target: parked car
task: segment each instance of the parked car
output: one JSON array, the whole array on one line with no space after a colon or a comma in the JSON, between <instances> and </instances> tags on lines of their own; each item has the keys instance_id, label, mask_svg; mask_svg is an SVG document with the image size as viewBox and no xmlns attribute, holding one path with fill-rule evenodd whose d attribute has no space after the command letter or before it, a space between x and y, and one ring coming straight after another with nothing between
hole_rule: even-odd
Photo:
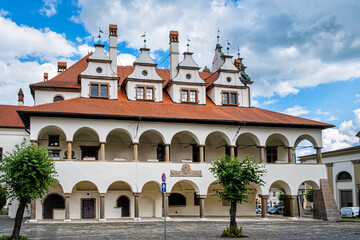
<instances>
[{"instance_id":1,"label":"parked car","mask_svg":"<svg viewBox=\"0 0 360 240\"><path fill-rule=\"evenodd\" d=\"M359 207L344 207L340 209L341 217L348 218L359 217Z\"/></svg>"},{"instance_id":2,"label":"parked car","mask_svg":"<svg viewBox=\"0 0 360 240\"><path fill-rule=\"evenodd\" d=\"M256 208L256 213L261 213L261 208Z\"/></svg>"},{"instance_id":3,"label":"parked car","mask_svg":"<svg viewBox=\"0 0 360 240\"><path fill-rule=\"evenodd\" d=\"M268 209L268 213L271 214L279 214L279 209L276 207L271 207Z\"/></svg>"}]
</instances>

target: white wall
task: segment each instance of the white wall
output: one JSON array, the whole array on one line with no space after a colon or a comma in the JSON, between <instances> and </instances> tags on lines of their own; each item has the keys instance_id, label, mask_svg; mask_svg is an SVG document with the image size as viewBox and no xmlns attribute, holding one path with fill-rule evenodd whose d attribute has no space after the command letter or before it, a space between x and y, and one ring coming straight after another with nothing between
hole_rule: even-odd
<instances>
[{"instance_id":1,"label":"white wall","mask_svg":"<svg viewBox=\"0 0 360 240\"><path fill-rule=\"evenodd\" d=\"M79 88L79 92L67 92L51 91L35 90L35 100L34 98L35 105L45 104L48 103L52 103L54 99L55 96L61 96L65 99L64 100L80 97L80 90Z\"/></svg>"}]
</instances>

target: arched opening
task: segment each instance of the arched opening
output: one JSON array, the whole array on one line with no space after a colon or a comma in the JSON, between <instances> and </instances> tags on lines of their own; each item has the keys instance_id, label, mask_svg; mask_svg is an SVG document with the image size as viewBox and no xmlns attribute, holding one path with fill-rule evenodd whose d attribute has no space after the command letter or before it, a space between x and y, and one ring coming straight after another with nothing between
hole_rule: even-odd
<instances>
[{"instance_id":1,"label":"arched opening","mask_svg":"<svg viewBox=\"0 0 360 240\"><path fill-rule=\"evenodd\" d=\"M237 154L242 157L253 155L253 160L255 160L259 161L260 159L260 155L258 147L260 145L260 141L259 140L254 134L250 133L244 133L240 134L236 141L237 149Z\"/></svg>"},{"instance_id":2,"label":"arched opening","mask_svg":"<svg viewBox=\"0 0 360 240\"><path fill-rule=\"evenodd\" d=\"M139 216L143 218L146 217L155 217L155 204L154 200L150 197L141 197L139 201Z\"/></svg>"},{"instance_id":3,"label":"arched opening","mask_svg":"<svg viewBox=\"0 0 360 240\"><path fill-rule=\"evenodd\" d=\"M172 204L182 204L180 205L170 205L170 199L169 202L169 216L198 216L199 210L199 206L200 204L198 196L199 191L198 187L194 182L187 180L181 180L172 187L170 196L172 196L172 201L171 199Z\"/></svg>"},{"instance_id":4,"label":"arched opening","mask_svg":"<svg viewBox=\"0 0 360 240\"><path fill-rule=\"evenodd\" d=\"M89 219L96 218L99 214L99 194L97 186L93 183L89 181L81 181L74 186L72 190L70 208L71 206L70 212L72 216L71 218L76 218ZM78 212L78 206L80 206L81 212Z\"/></svg>"},{"instance_id":5,"label":"arched opening","mask_svg":"<svg viewBox=\"0 0 360 240\"><path fill-rule=\"evenodd\" d=\"M288 151L287 147L289 146L289 143L286 137L281 134L271 134L273 135L269 136L266 142L266 154L265 158L267 163L288 163Z\"/></svg>"},{"instance_id":6,"label":"arched opening","mask_svg":"<svg viewBox=\"0 0 360 240\"><path fill-rule=\"evenodd\" d=\"M312 136L305 134L300 136L296 139L294 146L295 149L294 154L294 159L298 162L300 161L299 158L301 156L316 154L315 146L316 148L318 145L316 142L316 141Z\"/></svg>"},{"instance_id":7,"label":"arched opening","mask_svg":"<svg viewBox=\"0 0 360 240\"><path fill-rule=\"evenodd\" d=\"M155 210L151 211L154 215L150 216L150 212L147 213L147 216L152 217L160 217L162 216L163 204L163 199L161 191L161 188L159 183L155 181L150 181L146 183L145 183L142 188L141 196L149 198L153 200L152 203L155 204L151 207ZM150 201L145 201L146 204L150 204ZM144 206L140 207L140 208L144 209L146 207ZM140 215L142 214L140 211Z\"/></svg>"},{"instance_id":8,"label":"arched opening","mask_svg":"<svg viewBox=\"0 0 360 240\"><path fill-rule=\"evenodd\" d=\"M61 95L57 95L53 98L53 102L63 101L64 99L65 98Z\"/></svg>"},{"instance_id":9,"label":"arched opening","mask_svg":"<svg viewBox=\"0 0 360 240\"><path fill-rule=\"evenodd\" d=\"M350 173L346 171L340 171L336 176L336 187L337 191L336 192L338 201L339 208L346 207L351 207L355 206L354 202L355 197L353 191L353 184L352 177Z\"/></svg>"},{"instance_id":10,"label":"arched opening","mask_svg":"<svg viewBox=\"0 0 360 240\"><path fill-rule=\"evenodd\" d=\"M58 160L63 159L64 155L64 151L65 152L67 148L66 141L66 136L63 130L60 128L56 126L47 126L40 131L38 135L38 142L39 146L43 146L47 148L47 149L51 151L51 155L53 159L54 160Z\"/></svg>"},{"instance_id":11,"label":"arched opening","mask_svg":"<svg viewBox=\"0 0 360 240\"><path fill-rule=\"evenodd\" d=\"M208 135L205 141L205 162L210 162L215 159L220 157L221 155L225 153L229 155L230 155L230 149L229 147L230 141L227 136L224 133L216 131L218 132L213 132Z\"/></svg>"},{"instance_id":12,"label":"arched opening","mask_svg":"<svg viewBox=\"0 0 360 240\"><path fill-rule=\"evenodd\" d=\"M117 208L121 208L121 217L130 217L130 199L126 196L123 195L119 197L116 202L117 203L116 206Z\"/></svg>"},{"instance_id":13,"label":"arched opening","mask_svg":"<svg viewBox=\"0 0 360 240\"><path fill-rule=\"evenodd\" d=\"M268 213L271 214L284 215L289 216L289 212L290 206L289 197L291 193L290 188L288 184L281 180L280 180L273 182L269 189L268 209Z\"/></svg>"},{"instance_id":14,"label":"arched opening","mask_svg":"<svg viewBox=\"0 0 360 240\"><path fill-rule=\"evenodd\" d=\"M122 129L113 129L108 135L106 139L106 158L111 160L122 161L132 161L133 159L133 145L132 140L130 135L126 130Z\"/></svg>"},{"instance_id":15,"label":"arched opening","mask_svg":"<svg viewBox=\"0 0 360 240\"><path fill-rule=\"evenodd\" d=\"M73 149L77 158L84 160L98 160L99 158L99 137L96 131L91 128L87 127L83 127L83 128L77 130L73 138Z\"/></svg>"},{"instance_id":16,"label":"arched opening","mask_svg":"<svg viewBox=\"0 0 360 240\"><path fill-rule=\"evenodd\" d=\"M65 203L64 199L61 195L57 194L49 194L46 198L43 204L43 218L46 219L64 219L64 216L62 216L64 212L65 207Z\"/></svg>"},{"instance_id":17,"label":"arched opening","mask_svg":"<svg viewBox=\"0 0 360 240\"><path fill-rule=\"evenodd\" d=\"M153 130L148 130L141 134L140 138L139 139L139 160L142 161L165 161L165 150L164 139L162 135L157 131Z\"/></svg>"},{"instance_id":18,"label":"arched opening","mask_svg":"<svg viewBox=\"0 0 360 240\"><path fill-rule=\"evenodd\" d=\"M105 215L107 219L115 219L123 217L129 217L134 214L132 212L131 204L133 197L131 186L127 183L123 181L118 181L114 182L108 187L105 198Z\"/></svg>"},{"instance_id":19,"label":"arched opening","mask_svg":"<svg viewBox=\"0 0 360 240\"><path fill-rule=\"evenodd\" d=\"M196 136L192 133L188 131L181 131L183 132L179 132L174 135L171 141L171 145L170 152L171 161L176 162L199 162L200 160L200 153L199 142Z\"/></svg>"},{"instance_id":20,"label":"arched opening","mask_svg":"<svg viewBox=\"0 0 360 240\"><path fill-rule=\"evenodd\" d=\"M300 216L301 217L305 215L308 216L312 216L313 214L314 191L315 190L319 190L319 186L313 181L305 181L299 185L297 194L296 205L297 210L296 208L297 213L296 216Z\"/></svg>"}]
</instances>

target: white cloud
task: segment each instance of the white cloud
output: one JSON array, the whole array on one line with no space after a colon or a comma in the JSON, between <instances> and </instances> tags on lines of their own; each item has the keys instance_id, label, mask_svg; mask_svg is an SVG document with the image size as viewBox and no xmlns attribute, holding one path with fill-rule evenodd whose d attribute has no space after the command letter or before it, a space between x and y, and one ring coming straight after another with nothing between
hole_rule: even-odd
<instances>
[{"instance_id":1,"label":"white cloud","mask_svg":"<svg viewBox=\"0 0 360 240\"><path fill-rule=\"evenodd\" d=\"M57 12L57 10L56 9L59 2L59 0L43 0L44 4L44 5L40 10L40 14L44 15L48 17L50 17L56 14Z\"/></svg>"},{"instance_id":2,"label":"white cloud","mask_svg":"<svg viewBox=\"0 0 360 240\"><path fill-rule=\"evenodd\" d=\"M133 65L133 63L136 59L136 57L134 55L130 54L119 54L118 57L118 61L117 65L125 66L129 65Z\"/></svg>"},{"instance_id":3,"label":"white cloud","mask_svg":"<svg viewBox=\"0 0 360 240\"><path fill-rule=\"evenodd\" d=\"M360 109L357 109L353 111L355 116L353 120L345 121L341 123L338 129L334 129L330 128L323 131L323 147L324 147L323 151L327 151L339 149L349 147L359 143L359 139L356 136L360 129Z\"/></svg>"},{"instance_id":4,"label":"white cloud","mask_svg":"<svg viewBox=\"0 0 360 240\"><path fill-rule=\"evenodd\" d=\"M305 107L296 105L296 106L289 108L285 109L283 112L283 113L295 116L299 116L304 115L309 113L309 111L305 109L307 108Z\"/></svg>"},{"instance_id":5,"label":"white cloud","mask_svg":"<svg viewBox=\"0 0 360 240\"><path fill-rule=\"evenodd\" d=\"M324 112L323 110L319 109L317 109L316 112L317 115L329 115L332 113L328 112Z\"/></svg>"},{"instance_id":6,"label":"white cloud","mask_svg":"<svg viewBox=\"0 0 360 240\"><path fill-rule=\"evenodd\" d=\"M1 9L0 10L0 16L6 16L10 14L8 11Z\"/></svg>"},{"instance_id":7,"label":"white cloud","mask_svg":"<svg viewBox=\"0 0 360 240\"><path fill-rule=\"evenodd\" d=\"M332 115L326 120L329 121L334 121L338 119L338 118Z\"/></svg>"}]
</instances>

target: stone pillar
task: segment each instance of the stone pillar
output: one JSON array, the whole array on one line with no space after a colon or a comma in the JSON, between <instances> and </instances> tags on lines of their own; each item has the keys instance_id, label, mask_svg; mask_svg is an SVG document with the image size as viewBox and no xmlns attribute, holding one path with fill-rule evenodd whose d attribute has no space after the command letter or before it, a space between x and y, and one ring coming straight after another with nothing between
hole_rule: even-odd
<instances>
[{"instance_id":1,"label":"stone pillar","mask_svg":"<svg viewBox=\"0 0 360 240\"><path fill-rule=\"evenodd\" d=\"M134 161L138 161L138 147L139 143L133 143L133 159Z\"/></svg>"},{"instance_id":2,"label":"stone pillar","mask_svg":"<svg viewBox=\"0 0 360 240\"><path fill-rule=\"evenodd\" d=\"M70 193L66 193L64 194L65 196L65 221L70 221L70 198L71 194Z\"/></svg>"},{"instance_id":3,"label":"stone pillar","mask_svg":"<svg viewBox=\"0 0 360 240\"><path fill-rule=\"evenodd\" d=\"M38 146L38 141L36 140L30 140L31 145L32 144L36 144L34 145Z\"/></svg>"},{"instance_id":4,"label":"stone pillar","mask_svg":"<svg viewBox=\"0 0 360 240\"><path fill-rule=\"evenodd\" d=\"M170 160L170 144L165 144L165 162L169 162Z\"/></svg>"},{"instance_id":5,"label":"stone pillar","mask_svg":"<svg viewBox=\"0 0 360 240\"><path fill-rule=\"evenodd\" d=\"M320 189L318 190L314 190L314 194L313 199L314 199L313 206L313 215L314 219L320 219L328 221L341 221L340 212L339 214L338 208L333 195L330 190L330 187L327 179L320 179Z\"/></svg>"},{"instance_id":6,"label":"stone pillar","mask_svg":"<svg viewBox=\"0 0 360 240\"><path fill-rule=\"evenodd\" d=\"M204 149L205 145L199 145L199 150L200 160L199 161L201 162L205 162L204 155Z\"/></svg>"},{"instance_id":7,"label":"stone pillar","mask_svg":"<svg viewBox=\"0 0 360 240\"><path fill-rule=\"evenodd\" d=\"M166 193L166 216L168 219L169 215L169 199L170 193Z\"/></svg>"},{"instance_id":8,"label":"stone pillar","mask_svg":"<svg viewBox=\"0 0 360 240\"><path fill-rule=\"evenodd\" d=\"M290 217L294 217L298 215L298 212L297 207L298 209L297 202L297 195L290 195L285 197L289 198L288 199L289 209L289 215Z\"/></svg>"},{"instance_id":9,"label":"stone pillar","mask_svg":"<svg viewBox=\"0 0 360 240\"><path fill-rule=\"evenodd\" d=\"M322 147L315 147L316 150L317 164L322 164L322 155L321 151Z\"/></svg>"},{"instance_id":10,"label":"stone pillar","mask_svg":"<svg viewBox=\"0 0 360 240\"><path fill-rule=\"evenodd\" d=\"M359 193L358 189L357 184L360 184L360 160L352 160L352 161L354 168L354 177L355 191L356 201L354 202L358 203L354 206L360 206L359 197Z\"/></svg>"},{"instance_id":11,"label":"stone pillar","mask_svg":"<svg viewBox=\"0 0 360 240\"><path fill-rule=\"evenodd\" d=\"M36 217L36 199L31 199L31 219L34 219L35 221Z\"/></svg>"},{"instance_id":12,"label":"stone pillar","mask_svg":"<svg viewBox=\"0 0 360 240\"><path fill-rule=\"evenodd\" d=\"M265 159L265 152L266 146L258 146L258 147L260 151L260 163L265 163L266 162Z\"/></svg>"},{"instance_id":13,"label":"stone pillar","mask_svg":"<svg viewBox=\"0 0 360 240\"><path fill-rule=\"evenodd\" d=\"M287 147L288 153L288 163L291 164L295 164L294 153L293 155L294 151L294 147Z\"/></svg>"},{"instance_id":14,"label":"stone pillar","mask_svg":"<svg viewBox=\"0 0 360 240\"><path fill-rule=\"evenodd\" d=\"M235 147L237 146L232 145L228 147L230 147L230 156L235 156Z\"/></svg>"},{"instance_id":15,"label":"stone pillar","mask_svg":"<svg viewBox=\"0 0 360 240\"><path fill-rule=\"evenodd\" d=\"M134 208L135 220L140 220L139 213L139 198L141 193L133 193L134 197Z\"/></svg>"},{"instance_id":16,"label":"stone pillar","mask_svg":"<svg viewBox=\"0 0 360 240\"><path fill-rule=\"evenodd\" d=\"M105 160L105 146L106 142L100 142L100 160Z\"/></svg>"},{"instance_id":17,"label":"stone pillar","mask_svg":"<svg viewBox=\"0 0 360 240\"><path fill-rule=\"evenodd\" d=\"M266 218L268 210L268 202L267 204L269 196L270 195L259 195L261 199L261 216L262 218Z\"/></svg>"},{"instance_id":18,"label":"stone pillar","mask_svg":"<svg viewBox=\"0 0 360 240\"><path fill-rule=\"evenodd\" d=\"M330 190L332 194L334 193L333 182L333 163L327 163L325 164L327 168L327 171L328 181L330 188Z\"/></svg>"},{"instance_id":19,"label":"stone pillar","mask_svg":"<svg viewBox=\"0 0 360 240\"><path fill-rule=\"evenodd\" d=\"M74 141L69 140L67 142L66 140L67 146L67 160L71 160L72 158L72 142Z\"/></svg>"},{"instance_id":20,"label":"stone pillar","mask_svg":"<svg viewBox=\"0 0 360 240\"><path fill-rule=\"evenodd\" d=\"M103 193L100 193L100 220L105 220L105 195L107 194Z\"/></svg>"},{"instance_id":21,"label":"stone pillar","mask_svg":"<svg viewBox=\"0 0 360 240\"><path fill-rule=\"evenodd\" d=\"M200 195L198 196L199 198L200 206L199 206L200 208L199 209L200 219L204 219L205 217L205 201L206 195Z\"/></svg>"}]
</instances>

